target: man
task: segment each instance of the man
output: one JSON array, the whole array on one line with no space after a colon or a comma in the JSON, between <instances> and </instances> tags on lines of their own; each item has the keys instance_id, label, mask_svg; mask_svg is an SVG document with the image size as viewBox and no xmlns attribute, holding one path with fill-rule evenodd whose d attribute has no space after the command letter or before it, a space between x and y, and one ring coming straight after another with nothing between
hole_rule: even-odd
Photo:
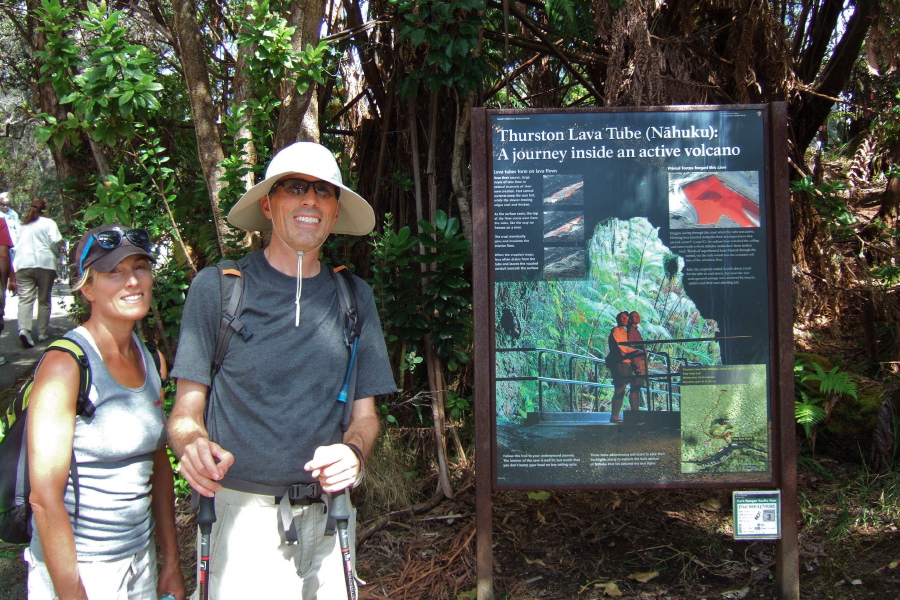
<instances>
[{"instance_id":1,"label":"man","mask_svg":"<svg viewBox=\"0 0 900 600\"><path fill-rule=\"evenodd\" d=\"M630 317L629 313L624 311L617 314L617 326L613 328L608 338L608 345L609 349L606 358L606 363L611 375L614 388L614 392L612 400L610 423L622 423L620 412L623 404L626 388L630 386L629 401L631 410L637 411L640 407L640 393L642 378L634 376L639 373L636 369L636 361L641 360L644 355L644 351L636 347L628 346Z\"/></svg>"},{"instance_id":2,"label":"man","mask_svg":"<svg viewBox=\"0 0 900 600\"><path fill-rule=\"evenodd\" d=\"M229 213L229 223L246 231L272 231L270 245L239 260L244 284L243 311L238 315L250 336L233 335L219 373L209 373L221 317L220 276L215 268L205 269L195 278L186 302L173 376L178 380L175 406L168 424L171 447L181 460L181 472L199 494L215 497L216 518L211 541L210 597L216 600L259 598L341 599L347 596L339 547L334 537L325 537L326 516L316 483L326 492L339 492L359 482L363 459L372 451L380 428L373 396L396 391L371 289L357 277L354 285L362 327L356 361L357 373L356 391L347 431L340 430L344 403L336 401L348 366L342 307L332 275L318 259L319 248L331 232L366 236L375 226L374 212L367 202L344 185L334 156L320 144L300 142L279 151L268 167L265 180L249 189ZM287 543L289 526L278 515L287 486L296 486L287 519L299 534L299 544Z\"/></svg>"},{"instance_id":3,"label":"man","mask_svg":"<svg viewBox=\"0 0 900 600\"><path fill-rule=\"evenodd\" d=\"M14 294L17 290L15 274L12 268L11 256L11 252L14 245L10 235L6 221L0 218L0 334L4 327L4 320L3 316L5 308L6 290L8 286ZM0 366L6 363L6 358L0 355Z\"/></svg>"}]
</instances>

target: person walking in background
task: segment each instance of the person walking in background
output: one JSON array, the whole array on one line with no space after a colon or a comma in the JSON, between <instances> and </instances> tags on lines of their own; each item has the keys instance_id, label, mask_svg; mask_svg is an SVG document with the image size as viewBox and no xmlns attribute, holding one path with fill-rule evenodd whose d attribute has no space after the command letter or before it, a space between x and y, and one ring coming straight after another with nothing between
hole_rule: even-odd
<instances>
[{"instance_id":1,"label":"person walking in background","mask_svg":"<svg viewBox=\"0 0 900 600\"><path fill-rule=\"evenodd\" d=\"M16 280L15 275L12 269L11 254L13 243L5 220L0 219L0 334L4 327L4 321L3 316L5 309L5 304L6 296L5 291L8 286L14 294L16 290ZM0 356L0 365L5 364L6 360L4 356Z\"/></svg>"},{"instance_id":2,"label":"person walking in background","mask_svg":"<svg viewBox=\"0 0 900 600\"><path fill-rule=\"evenodd\" d=\"M159 372L149 348L134 335L134 324L146 316L152 304L151 240L147 230L107 224L88 231L77 246L81 278L76 287L90 307L90 319L64 336L83 347L92 375L88 400L93 412L89 417L77 414L80 371L73 357L62 351L49 351L38 365L30 397L27 436L34 534L24 556L29 565L28 600L74 599L83 600L155 600L168 593L177 600L185 600L175 525L173 474L167 455L161 377L166 377L165 362L158 350ZM162 559L159 575L156 556L157 542Z\"/></svg>"},{"instance_id":3,"label":"person walking in background","mask_svg":"<svg viewBox=\"0 0 900 600\"><path fill-rule=\"evenodd\" d=\"M46 341L50 316L52 287L56 277L57 258L62 238L56 223L43 215L47 208L47 201L35 198L32 202L19 230L16 255L13 264L19 293L18 314L18 336L24 348L32 348L35 344L35 338L39 342ZM34 323L34 309L35 299L38 304L37 319Z\"/></svg>"},{"instance_id":4,"label":"person walking in background","mask_svg":"<svg viewBox=\"0 0 900 600\"><path fill-rule=\"evenodd\" d=\"M0 217L6 222L13 244L17 242L19 228L21 223L19 215L15 210L11 208L11 202L8 191L0 193ZM14 252L10 255L14 257Z\"/></svg>"}]
</instances>

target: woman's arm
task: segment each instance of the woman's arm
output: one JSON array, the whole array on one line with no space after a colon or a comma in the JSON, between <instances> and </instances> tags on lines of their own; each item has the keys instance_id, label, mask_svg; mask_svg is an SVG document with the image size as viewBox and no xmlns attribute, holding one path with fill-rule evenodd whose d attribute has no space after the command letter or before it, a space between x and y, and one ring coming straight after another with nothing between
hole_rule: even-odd
<instances>
[{"instance_id":1,"label":"woman's arm","mask_svg":"<svg viewBox=\"0 0 900 600\"><path fill-rule=\"evenodd\" d=\"M160 597L169 593L174 594L176 600L184 600L185 593L183 576L180 567L180 557L177 541L177 533L175 525L175 511L174 476L168 456L167 450L165 446L156 451L151 479L151 509L155 524L155 537L160 549L162 567L158 581L158 593ZM165 380L168 375L167 363L161 351L157 350L160 368L159 372L161 379ZM165 388L160 391L161 406L165 406Z\"/></svg>"},{"instance_id":2,"label":"woman's arm","mask_svg":"<svg viewBox=\"0 0 900 600\"><path fill-rule=\"evenodd\" d=\"M70 470L74 436L77 395L80 385L80 370L72 357L62 352L48 352L37 373L29 399L27 438L31 493L30 498L45 560L53 585L61 599L86 600L87 596L78 572L74 535L64 503L64 497Z\"/></svg>"},{"instance_id":3,"label":"woman's arm","mask_svg":"<svg viewBox=\"0 0 900 600\"><path fill-rule=\"evenodd\" d=\"M168 457L166 446L156 451L151 479L151 507L155 525L155 537L160 549L162 564L158 582L158 591L159 597L171 592L177 600L184 600L185 596L184 582L180 566L180 560L175 523L175 498L173 481L174 477Z\"/></svg>"}]
</instances>

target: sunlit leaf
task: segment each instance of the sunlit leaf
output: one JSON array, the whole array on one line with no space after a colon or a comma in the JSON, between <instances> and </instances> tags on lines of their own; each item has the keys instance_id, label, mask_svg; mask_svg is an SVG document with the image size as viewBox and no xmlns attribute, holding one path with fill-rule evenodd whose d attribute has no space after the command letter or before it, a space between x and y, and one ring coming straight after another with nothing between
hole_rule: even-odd
<instances>
[{"instance_id":1,"label":"sunlit leaf","mask_svg":"<svg viewBox=\"0 0 900 600\"><path fill-rule=\"evenodd\" d=\"M645 583L657 577L660 573L653 571L655 572L638 572L628 575L628 579L631 579L643 583Z\"/></svg>"},{"instance_id":2,"label":"sunlit leaf","mask_svg":"<svg viewBox=\"0 0 900 600\"><path fill-rule=\"evenodd\" d=\"M609 582L604 586L603 591L603 595L611 597L618 597L623 595L623 594L618 587L615 582Z\"/></svg>"}]
</instances>

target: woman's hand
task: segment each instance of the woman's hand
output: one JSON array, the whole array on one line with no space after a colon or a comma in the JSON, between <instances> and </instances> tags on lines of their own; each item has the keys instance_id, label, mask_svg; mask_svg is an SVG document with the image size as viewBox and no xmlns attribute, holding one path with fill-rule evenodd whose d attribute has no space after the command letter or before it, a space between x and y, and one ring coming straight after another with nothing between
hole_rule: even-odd
<instances>
[{"instance_id":1,"label":"woman's hand","mask_svg":"<svg viewBox=\"0 0 900 600\"><path fill-rule=\"evenodd\" d=\"M172 594L176 600L185 600L185 589L183 575L177 560L166 560L162 566L159 574L157 592L159 597L163 597L167 594Z\"/></svg>"}]
</instances>

